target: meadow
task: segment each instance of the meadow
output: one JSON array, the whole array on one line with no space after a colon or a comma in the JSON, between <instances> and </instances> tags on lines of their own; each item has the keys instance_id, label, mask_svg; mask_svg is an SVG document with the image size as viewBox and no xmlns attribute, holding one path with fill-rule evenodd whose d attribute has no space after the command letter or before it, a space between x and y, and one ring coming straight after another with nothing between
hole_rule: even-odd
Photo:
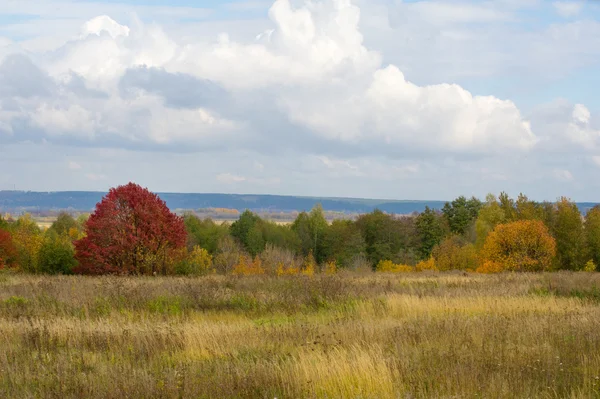
<instances>
[{"instance_id":1,"label":"meadow","mask_svg":"<svg viewBox=\"0 0 600 399\"><path fill-rule=\"evenodd\" d=\"M590 273L501 274L487 275L460 272L438 273L358 273L344 272L333 275L271 277L267 276L137 277L34 276L6 272L0 274L0 398L302 398L517 398L600 397L600 274Z\"/></svg>"}]
</instances>

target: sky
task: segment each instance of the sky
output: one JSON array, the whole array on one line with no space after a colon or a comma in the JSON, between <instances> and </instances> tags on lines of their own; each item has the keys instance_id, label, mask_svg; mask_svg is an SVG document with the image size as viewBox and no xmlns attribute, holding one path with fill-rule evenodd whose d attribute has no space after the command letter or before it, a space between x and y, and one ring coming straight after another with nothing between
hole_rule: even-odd
<instances>
[{"instance_id":1,"label":"sky","mask_svg":"<svg viewBox=\"0 0 600 399\"><path fill-rule=\"evenodd\" d=\"M600 201L600 53L600 1L471 0L286 0L264 1L135 0L85 1L61 0L4 0L0 2L0 189L44 191L103 190L132 181L158 192L208 192L430 200L505 192L515 196L522 192L535 200L554 200L563 195L578 201Z\"/></svg>"}]
</instances>

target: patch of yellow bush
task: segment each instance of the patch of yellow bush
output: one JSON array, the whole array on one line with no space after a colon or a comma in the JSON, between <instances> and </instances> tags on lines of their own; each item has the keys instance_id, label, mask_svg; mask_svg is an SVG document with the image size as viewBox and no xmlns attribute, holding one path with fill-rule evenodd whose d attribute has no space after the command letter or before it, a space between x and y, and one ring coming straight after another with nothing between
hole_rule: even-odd
<instances>
[{"instance_id":1,"label":"patch of yellow bush","mask_svg":"<svg viewBox=\"0 0 600 399\"><path fill-rule=\"evenodd\" d=\"M376 267L376 271L380 272L395 273L405 273L414 272L415 268L411 266L400 264L396 264L389 260L381 260Z\"/></svg>"},{"instance_id":2,"label":"patch of yellow bush","mask_svg":"<svg viewBox=\"0 0 600 399\"><path fill-rule=\"evenodd\" d=\"M422 261L417 264L415 268L418 271L438 271L438 268L436 267L435 260L432 256L428 260Z\"/></svg>"},{"instance_id":3,"label":"patch of yellow bush","mask_svg":"<svg viewBox=\"0 0 600 399\"><path fill-rule=\"evenodd\" d=\"M262 266L262 261L257 255L252 261L244 255L239 256L239 262L234 266L232 274L237 275L261 275L265 274L265 270Z\"/></svg>"}]
</instances>

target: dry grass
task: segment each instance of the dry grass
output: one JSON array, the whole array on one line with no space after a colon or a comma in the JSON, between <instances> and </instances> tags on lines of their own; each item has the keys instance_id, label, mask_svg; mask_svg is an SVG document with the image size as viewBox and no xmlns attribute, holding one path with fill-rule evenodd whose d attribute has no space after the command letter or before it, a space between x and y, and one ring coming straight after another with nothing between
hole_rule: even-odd
<instances>
[{"instance_id":1,"label":"dry grass","mask_svg":"<svg viewBox=\"0 0 600 399\"><path fill-rule=\"evenodd\" d=\"M154 398L188 397L193 398L417 398L448 397L525 398L600 397L600 275L582 273L477 275L451 274L343 274L310 278L298 276L275 278L269 277L139 278L42 277L0 274L0 397L21 398Z\"/></svg>"}]
</instances>

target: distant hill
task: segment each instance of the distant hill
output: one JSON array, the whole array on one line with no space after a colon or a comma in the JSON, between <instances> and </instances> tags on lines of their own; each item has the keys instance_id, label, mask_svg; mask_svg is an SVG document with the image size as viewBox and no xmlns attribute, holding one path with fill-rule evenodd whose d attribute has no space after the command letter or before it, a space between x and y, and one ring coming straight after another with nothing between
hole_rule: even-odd
<instances>
[{"instance_id":1,"label":"distant hill","mask_svg":"<svg viewBox=\"0 0 600 399\"><path fill-rule=\"evenodd\" d=\"M158 193L171 209L184 209L195 210L203 208L223 208L236 209L241 212L247 209L255 211L287 212L309 210L319 203L328 211L351 213L367 213L377 209L390 213L399 214L407 214L423 211L426 206L435 209L441 209L446 201L420 201L343 198L311 197L266 195L214 194L174 193ZM44 192L0 191L0 211L39 211L68 209L82 211L91 211L106 193L103 192L70 191L58 192ZM595 203L578 203L579 208L584 212L595 205Z\"/></svg>"},{"instance_id":2,"label":"distant hill","mask_svg":"<svg viewBox=\"0 0 600 399\"><path fill-rule=\"evenodd\" d=\"M445 201L402 201L367 199L343 198L327 198L271 195L208 194L168 193L158 193L171 209L227 208L242 211L249 209L255 211L278 211L285 212L309 210L319 203L328 211L354 213L366 213L378 209L386 212L398 214L406 214L423 211L426 206L436 209L443 207ZM86 211L92 210L105 194L104 192L86 192L82 191L62 192L44 192L0 191L0 210L24 210L37 211L67 209Z\"/></svg>"}]
</instances>

